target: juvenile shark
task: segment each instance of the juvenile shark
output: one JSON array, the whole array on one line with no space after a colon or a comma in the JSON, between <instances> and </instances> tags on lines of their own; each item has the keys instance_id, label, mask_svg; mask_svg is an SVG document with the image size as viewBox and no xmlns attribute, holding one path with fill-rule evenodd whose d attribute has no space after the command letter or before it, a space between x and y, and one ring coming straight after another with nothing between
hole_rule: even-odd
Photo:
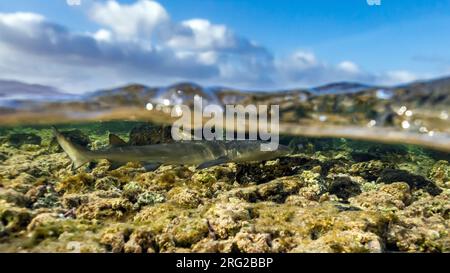
<instances>
[{"instance_id":1,"label":"juvenile shark","mask_svg":"<svg viewBox=\"0 0 450 273\"><path fill-rule=\"evenodd\" d=\"M125 164L128 162L139 162L146 166L153 166L152 169L156 169L160 165L170 164L171 165L196 165L198 170L221 164L231 162L241 163L245 162L260 161L268 160L287 155L291 152L287 146L279 145L277 151L261 151L261 141L242 140L234 141L188 141L165 144L158 144L142 146L132 146L128 145L122 140L114 135L110 135L110 147L106 149L100 150L92 151L73 143L57 130L53 126L53 133L59 144L72 161L72 169L77 169L90 162L102 159L106 159L116 166Z\"/></svg>"}]
</instances>

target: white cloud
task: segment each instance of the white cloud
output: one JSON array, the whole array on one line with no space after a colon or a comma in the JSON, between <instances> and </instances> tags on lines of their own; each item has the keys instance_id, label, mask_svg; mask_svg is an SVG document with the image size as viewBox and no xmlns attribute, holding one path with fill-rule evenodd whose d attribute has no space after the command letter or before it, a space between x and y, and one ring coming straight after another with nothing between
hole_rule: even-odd
<instances>
[{"instance_id":1,"label":"white cloud","mask_svg":"<svg viewBox=\"0 0 450 273\"><path fill-rule=\"evenodd\" d=\"M206 50L230 48L235 47L234 35L223 25L213 25L208 20L200 19L193 19L184 21L179 25L185 29L174 35L167 41L167 45L174 49Z\"/></svg>"},{"instance_id":2,"label":"white cloud","mask_svg":"<svg viewBox=\"0 0 450 273\"><path fill-rule=\"evenodd\" d=\"M337 81L359 81L367 83L395 84L414 80L418 77L407 71L394 71L376 74L366 72L349 59L336 64L331 64L321 60L312 52L299 50L284 58L276 58L264 47L236 34L226 26L213 23L204 19L191 19L180 22L173 22L164 7L155 1L140 0L132 4L120 4L115 1L110 1L94 3L88 15L95 22L99 24L98 30L92 33L80 33L74 32L35 13L0 13L0 77L52 85L71 91L84 91L132 82L138 82L146 84L166 84L185 80L196 81L202 84L225 85L249 88L267 88L317 85Z\"/></svg>"},{"instance_id":3,"label":"white cloud","mask_svg":"<svg viewBox=\"0 0 450 273\"><path fill-rule=\"evenodd\" d=\"M412 82L418 80L418 76L408 71L403 70L400 70L396 71L389 71L385 73L381 78L380 76L380 81L384 84L389 85L405 83Z\"/></svg>"},{"instance_id":4,"label":"white cloud","mask_svg":"<svg viewBox=\"0 0 450 273\"><path fill-rule=\"evenodd\" d=\"M106 27L112 29L117 38L124 39L133 39L138 38L150 39L156 28L169 21L169 16L164 7L154 1L141 0L131 5L122 5L114 1L109 1L102 3L95 3L90 13L90 15L93 20Z\"/></svg>"},{"instance_id":5,"label":"white cloud","mask_svg":"<svg viewBox=\"0 0 450 273\"><path fill-rule=\"evenodd\" d=\"M360 73L360 70L358 66L354 63L350 61L344 61L340 63L339 62L338 67L339 69L346 72L355 74Z\"/></svg>"}]
</instances>

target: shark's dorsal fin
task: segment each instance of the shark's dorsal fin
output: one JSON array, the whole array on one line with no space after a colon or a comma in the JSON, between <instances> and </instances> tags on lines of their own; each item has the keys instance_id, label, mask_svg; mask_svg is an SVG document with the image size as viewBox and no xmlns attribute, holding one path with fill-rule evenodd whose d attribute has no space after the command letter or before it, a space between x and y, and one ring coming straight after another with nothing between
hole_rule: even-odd
<instances>
[{"instance_id":1,"label":"shark's dorsal fin","mask_svg":"<svg viewBox=\"0 0 450 273\"><path fill-rule=\"evenodd\" d=\"M116 147L119 146L125 146L128 144L118 136L114 134L109 134L109 142L110 146Z\"/></svg>"}]
</instances>

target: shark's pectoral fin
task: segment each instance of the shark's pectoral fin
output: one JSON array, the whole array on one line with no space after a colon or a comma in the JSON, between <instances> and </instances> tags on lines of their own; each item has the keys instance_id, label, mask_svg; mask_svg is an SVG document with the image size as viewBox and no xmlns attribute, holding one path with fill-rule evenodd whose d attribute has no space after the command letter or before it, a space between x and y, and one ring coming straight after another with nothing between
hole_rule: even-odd
<instances>
[{"instance_id":1,"label":"shark's pectoral fin","mask_svg":"<svg viewBox=\"0 0 450 273\"><path fill-rule=\"evenodd\" d=\"M214 160L205 162L199 165L195 168L199 170L222 164L230 162L230 160L229 158L224 156L225 157L220 157Z\"/></svg>"},{"instance_id":2,"label":"shark's pectoral fin","mask_svg":"<svg viewBox=\"0 0 450 273\"><path fill-rule=\"evenodd\" d=\"M109 134L109 142L110 146L117 147L129 145L127 143L118 136L114 134Z\"/></svg>"},{"instance_id":3,"label":"shark's pectoral fin","mask_svg":"<svg viewBox=\"0 0 450 273\"><path fill-rule=\"evenodd\" d=\"M160 163L153 163L141 162L141 164L147 172L153 171L159 168L162 164Z\"/></svg>"}]
</instances>

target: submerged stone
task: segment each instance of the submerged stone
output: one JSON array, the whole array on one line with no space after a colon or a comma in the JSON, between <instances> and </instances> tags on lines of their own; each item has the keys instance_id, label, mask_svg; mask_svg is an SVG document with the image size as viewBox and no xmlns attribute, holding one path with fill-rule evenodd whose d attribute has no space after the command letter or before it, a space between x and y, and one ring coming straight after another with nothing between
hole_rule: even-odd
<instances>
[{"instance_id":1,"label":"submerged stone","mask_svg":"<svg viewBox=\"0 0 450 273\"><path fill-rule=\"evenodd\" d=\"M358 195L362 192L359 184L353 181L348 177L346 177L338 176L333 179L330 184L328 191L331 194L333 194L342 199L346 201L349 198Z\"/></svg>"},{"instance_id":2,"label":"submerged stone","mask_svg":"<svg viewBox=\"0 0 450 273\"><path fill-rule=\"evenodd\" d=\"M408 184L411 188L416 189L423 189L432 195L438 195L443 191L435 183L422 176L416 175L403 170L391 169L387 168L380 173L380 176L377 181L387 183L400 182L404 182Z\"/></svg>"},{"instance_id":3,"label":"submerged stone","mask_svg":"<svg viewBox=\"0 0 450 273\"><path fill-rule=\"evenodd\" d=\"M161 126L148 124L144 124L133 128L130 133L130 139L129 144L139 146L155 144L164 143L169 143L173 142L171 135L171 127L167 126Z\"/></svg>"},{"instance_id":4,"label":"submerged stone","mask_svg":"<svg viewBox=\"0 0 450 273\"><path fill-rule=\"evenodd\" d=\"M31 133L14 133L7 136L6 142L13 146L19 147L25 144L40 145L42 140L43 139L39 136L35 134Z\"/></svg>"}]
</instances>

